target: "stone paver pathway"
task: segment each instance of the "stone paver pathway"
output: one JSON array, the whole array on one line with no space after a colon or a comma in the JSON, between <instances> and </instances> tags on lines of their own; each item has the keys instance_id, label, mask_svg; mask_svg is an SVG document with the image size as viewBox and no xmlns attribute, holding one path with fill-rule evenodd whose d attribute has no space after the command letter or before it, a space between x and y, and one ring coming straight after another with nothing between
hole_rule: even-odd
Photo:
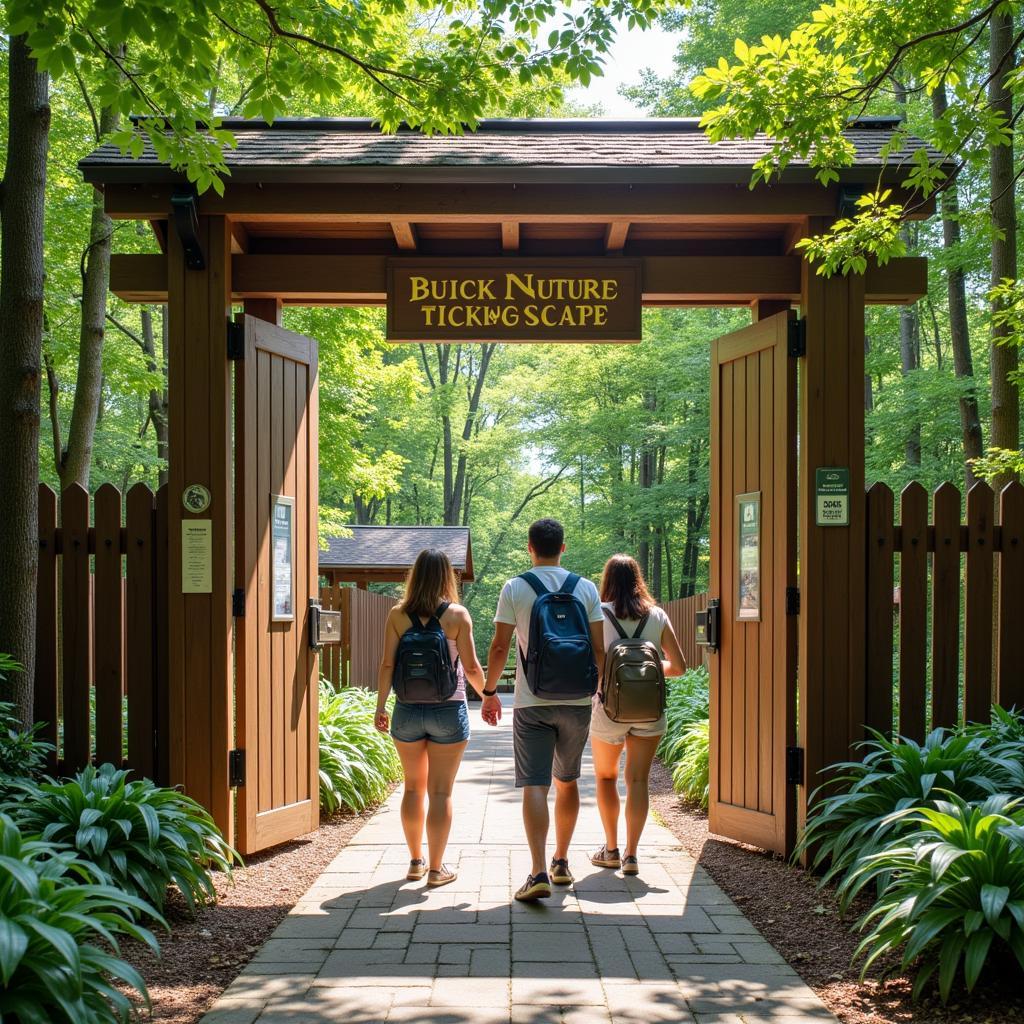
<instances>
[{"instance_id":1,"label":"stone paver pathway","mask_svg":"<svg viewBox=\"0 0 1024 1024\"><path fill-rule=\"evenodd\" d=\"M587 854L602 842L588 756L582 782L583 804L570 864L578 880L540 905L517 905L510 897L525 877L530 862L522 834L519 799L512 782L510 707L497 731L482 725L473 705L474 732L455 792L455 821L447 861L460 871L456 883L437 890L403 880L408 857L400 826L397 792L335 859L204 1019L204 1024L306 1024L390 1022L433 1024L804 1024L836 1021L813 993L665 828L652 821L645 832L638 879L592 867Z\"/></svg>"}]
</instances>

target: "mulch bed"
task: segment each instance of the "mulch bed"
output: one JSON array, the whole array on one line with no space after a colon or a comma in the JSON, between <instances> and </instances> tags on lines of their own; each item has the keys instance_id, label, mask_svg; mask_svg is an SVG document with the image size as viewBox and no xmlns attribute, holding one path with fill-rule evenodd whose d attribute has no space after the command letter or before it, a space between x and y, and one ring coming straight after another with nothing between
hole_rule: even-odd
<instances>
[{"instance_id":1,"label":"mulch bed","mask_svg":"<svg viewBox=\"0 0 1024 1024\"><path fill-rule=\"evenodd\" d=\"M844 1024L1024 1024L1024 978L1014 959L986 970L972 994L955 989L948 1005L943 1006L934 993L915 1004L911 999L912 978L900 976L882 982L876 973L860 983L859 968L850 966L859 937L849 927L866 905L854 911L846 922L840 918L830 890L819 889L813 875L773 855L709 835L706 814L681 802L672 790L670 773L656 760L651 777L651 809L736 904Z\"/></svg>"},{"instance_id":2,"label":"mulch bed","mask_svg":"<svg viewBox=\"0 0 1024 1024\"><path fill-rule=\"evenodd\" d=\"M161 947L161 957L155 958L145 946L133 943L125 946L124 957L142 972L151 994L152 1020L174 1024L192 1024L200 1020L223 990L231 983L311 884L376 811L376 806L358 814L343 814L322 822L319 831L246 859L245 867L236 871L233 885L222 875L214 876L219 897L218 905L202 909L192 918L180 897L173 889L164 913L173 931L156 933Z\"/></svg>"}]
</instances>

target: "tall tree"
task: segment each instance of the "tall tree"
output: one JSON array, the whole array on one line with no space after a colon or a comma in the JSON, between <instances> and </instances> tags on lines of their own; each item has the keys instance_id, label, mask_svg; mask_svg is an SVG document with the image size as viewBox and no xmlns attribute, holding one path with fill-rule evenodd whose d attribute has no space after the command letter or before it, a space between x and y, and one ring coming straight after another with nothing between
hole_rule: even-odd
<instances>
[{"instance_id":1,"label":"tall tree","mask_svg":"<svg viewBox=\"0 0 1024 1024\"><path fill-rule=\"evenodd\" d=\"M991 271L993 288L1017 279L1016 180L1012 133L1004 145L994 146L990 154L990 201L992 228ZM1018 450L1020 441L1020 397L1015 377L1019 364L1018 347L1007 342L1011 341L1008 325L996 316L993 321L990 359L992 391L991 420L991 444L998 449ZM1011 84L1015 74L1014 59L1015 40L1013 14L1004 3L993 15L989 28L990 40L989 53L990 59L988 93L991 108L1008 128L1014 119L1014 104ZM1002 299L996 296L994 313L1001 308ZM1007 474L1001 474L996 484L1006 483Z\"/></svg>"},{"instance_id":2,"label":"tall tree","mask_svg":"<svg viewBox=\"0 0 1024 1024\"><path fill-rule=\"evenodd\" d=\"M38 508L40 384L44 289L43 239L49 119L48 75L39 70L23 34L9 39L8 64L8 141L6 163L0 189L0 434L0 492L4 497L4 511L0 518L0 649L20 662L24 671L11 677L5 698L14 700L25 722L31 721L35 658L35 598L38 562Z\"/></svg>"}]
</instances>

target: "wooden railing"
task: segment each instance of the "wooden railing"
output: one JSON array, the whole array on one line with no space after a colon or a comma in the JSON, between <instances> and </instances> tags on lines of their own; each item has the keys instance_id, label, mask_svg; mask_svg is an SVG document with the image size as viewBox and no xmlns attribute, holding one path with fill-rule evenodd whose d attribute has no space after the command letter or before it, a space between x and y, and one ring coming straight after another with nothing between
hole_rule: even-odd
<instances>
[{"instance_id":1,"label":"wooden railing","mask_svg":"<svg viewBox=\"0 0 1024 1024\"><path fill-rule=\"evenodd\" d=\"M672 600L663 605L678 639L688 667L695 667L705 663L707 649L695 643L695 613L706 609L708 597L705 592L687 598Z\"/></svg>"},{"instance_id":2,"label":"wooden railing","mask_svg":"<svg viewBox=\"0 0 1024 1024\"><path fill-rule=\"evenodd\" d=\"M346 685L370 688L376 685L387 616L389 611L397 602L394 598L376 593L338 585L320 589L320 600L323 608L341 611L342 635L341 643L321 648L320 674L336 687Z\"/></svg>"},{"instance_id":3,"label":"wooden railing","mask_svg":"<svg viewBox=\"0 0 1024 1024\"><path fill-rule=\"evenodd\" d=\"M966 499L966 523L961 523L961 494L953 484L945 483L934 492L930 518L928 493L920 483L909 483L900 494L899 523L894 522L894 494L885 484L876 484L867 493L867 635L865 723L870 727L919 739L931 728L961 721L988 721L991 702L1024 708L1024 488L1019 482L1008 485L999 496L998 516L993 491L984 482L973 485Z\"/></svg>"},{"instance_id":4,"label":"wooden railing","mask_svg":"<svg viewBox=\"0 0 1024 1024\"><path fill-rule=\"evenodd\" d=\"M127 491L122 522L122 494L113 485L101 485L93 498L78 484L62 491L59 518L56 492L44 484L39 487L39 572L37 592L37 662L35 718L45 723L42 736L58 747L49 768L70 772L90 762L123 764L158 782L167 780L167 626L166 601L167 557L167 495L164 487L156 495L142 483Z\"/></svg>"}]
</instances>

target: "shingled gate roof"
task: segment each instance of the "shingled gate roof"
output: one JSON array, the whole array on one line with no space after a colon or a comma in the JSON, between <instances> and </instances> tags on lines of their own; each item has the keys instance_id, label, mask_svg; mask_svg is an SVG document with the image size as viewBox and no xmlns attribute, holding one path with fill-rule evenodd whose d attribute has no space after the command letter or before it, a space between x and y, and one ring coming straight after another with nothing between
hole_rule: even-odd
<instances>
[{"instance_id":1,"label":"shingled gate roof","mask_svg":"<svg viewBox=\"0 0 1024 1024\"><path fill-rule=\"evenodd\" d=\"M464 582L470 582L474 580L470 528L454 526L352 526L350 537L326 537L327 549L319 552L319 567L322 574L328 572L342 580L369 576L382 581L403 579L420 552L428 547L443 550Z\"/></svg>"},{"instance_id":2,"label":"shingled gate roof","mask_svg":"<svg viewBox=\"0 0 1024 1024\"><path fill-rule=\"evenodd\" d=\"M427 135L405 127L388 136L368 119L344 118L281 119L273 123L228 118L222 124L234 133L238 145L225 153L233 182L270 182L283 181L338 182L381 180L472 181L613 180L627 172L630 179L669 182L747 182L753 164L770 150L771 140L766 136L711 143L695 118L640 119L628 121L593 119L484 119L475 130L459 135ZM882 153L900 124L894 118L866 118L853 122L845 134L856 150L854 165L840 172L845 181L875 181L881 169L889 180L906 176L901 168L922 147L934 158L939 156L918 139L908 136L885 160ZM159 160L149 145L138 159L122 154L116 145L107 142L79 163L87 182L174 182L182 178ZM814 173L807 161L795 160L784 173L783 181L811 181Z\"/></svg>"}]
</instances>

